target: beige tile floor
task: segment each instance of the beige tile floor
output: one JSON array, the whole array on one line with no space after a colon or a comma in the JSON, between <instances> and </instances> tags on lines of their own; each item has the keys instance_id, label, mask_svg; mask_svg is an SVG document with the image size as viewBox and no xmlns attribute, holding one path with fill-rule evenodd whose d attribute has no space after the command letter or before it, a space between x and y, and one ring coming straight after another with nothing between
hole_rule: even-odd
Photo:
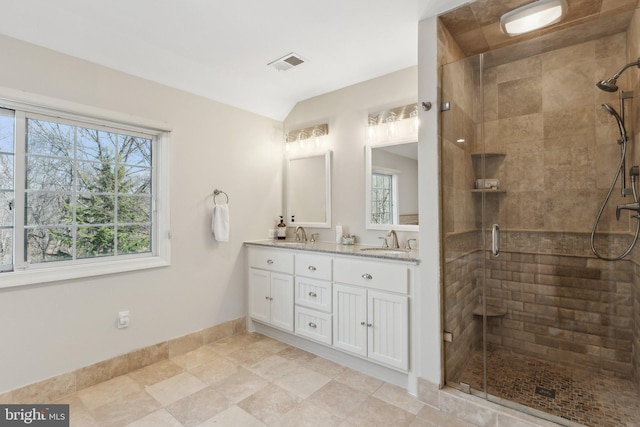
<instances>
[{"instance_id":1,"label":"beige tile floor","mask_svg":"<svg viewBox=\"0 0 640 427\"><path fill-rule=\"evenodd\" d=\"M415 427L435 426L462 427L471 425L454 417L424 405L402 389L266 337L256 334L244 333L155 364L82 390L55 403L70 403L71 426L192 427L230 426L234 427L273 426L371 427L375 426L394 427L408 426Z\"/></svg>"}]
</instances>

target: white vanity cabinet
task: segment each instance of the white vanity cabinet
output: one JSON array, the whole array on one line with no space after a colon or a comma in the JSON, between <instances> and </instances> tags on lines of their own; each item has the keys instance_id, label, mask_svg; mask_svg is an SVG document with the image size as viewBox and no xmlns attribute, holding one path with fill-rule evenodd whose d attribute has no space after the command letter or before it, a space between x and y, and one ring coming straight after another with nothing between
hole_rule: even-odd
<instances>
[{"instance_id":1,"label":"white vanity cabinet","mask_svg":"<svg viewBox=\"0 0 640 427\"><path fill-rule=\"evenodd\" d=\"M295 334L326 344L331 345L332 341L332 286L331 282L332 274L332 257L322 255L301 253L295 255Z\"/></svg>"},{"instance_id":2,"label":"white vanity cabinet","mask_svg":"<svg viewBox=\"0 0 640 427\"><path fill-rule=\"evenodd\" d=\"M409 324L408 301L408 267L403 264L336 258L334 264L333 305L334 303L333 342L334 347L351 352L402 370L408 370L408 342Z\"/></svg>"},{"instance_id":3,"label":"white vanity cabinet","mask_svg":"<svg viewBox=\"0 0 640 427\"><path fill-rule=\"evenodd\" d=\"M292 253L287 251L249 247L249 311L252 319L259 321L290 332L294 331L294 282L293 278L294 264L294 257Z\"/></svg>"},{"instance_id":4,"label":"white vanity cabinet","mask_svg":"<svg viewBox=\"0 0 640 427\"><path fill-rule=\"evenodd\" d=\"M386 381L416 391L416 377L410 366L410 308L415 289L417 254L393 257L360 254L360 249L326 242L316 242L301 249L302 244L290 247L279 242L259 243L248 243L249 318L248 330L258 332L357 370L370 373Z\"/></svg>"}]
</instances>

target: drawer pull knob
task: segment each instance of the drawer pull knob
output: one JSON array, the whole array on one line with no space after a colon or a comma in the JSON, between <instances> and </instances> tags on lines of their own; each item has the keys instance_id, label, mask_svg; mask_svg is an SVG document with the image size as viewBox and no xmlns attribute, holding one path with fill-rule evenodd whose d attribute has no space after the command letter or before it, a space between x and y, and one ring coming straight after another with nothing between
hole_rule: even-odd
<instances>
[{"instance_id":1,"label":"drawer pull knob","mask_svg":"<svg viewBox=\"0 0 640 427\"><path fill-rule=\"evenodd\" d=\"M274 261L270 259L268 259L267 261L267 265L268 264L270 265L274 263Z\"/></svg>"},{"instance_id":2,"label":"drawer pull knob","mask_svg":"<svg viewBox=\"0 0 640 427\"><path fill-rule=\"evenodd\" d=\"M373 276L367 273L366 273L362 275L362 278L369 280L373 279Z\"/></svg>"},{"instance_id":3,"label":"drawer pull knob","mask_svg":"<svg viewBox=\"0 0 640 427\"><path fill-rule=\"evenodd\" d=\"M313 328L317 328L317 325L315 323L311 322L309 322L309 327Z\"/></svg>"},{"instance_id":4,"label":"drawer pull knob","mask_svg":"<svg viewBox=\"0 0 640 427\"><path fill-rule=\"evenodd\" d=\"M314 292L312 291L307 294L312 297L317 297L317 294Z\"/></svg>"},{"instance_id":5,"label":"drawer pull knob","mask_svg":"<svg viewBox=\"0 0 640 427\"><path fill-rule=\"evenodd\" d=\"M367 323L367 327L372 327L372 324L371 323Z\"/></svg>"},{"instance_id":6,"label":"drawer pull knob","mask_svg":"<svg viewBox=\"0 0 640 427\"><path fill-rule=\"evenodd\" d=\"M308 270L311 271L315 271L317 270L315 266L308 266Z\"/></svg>"},{"instance_id":7,"label":"drawer pull knob","mask_svg":"<svg viewBox=\"0 0 640 427\"><path fill-rule=\"evenodd\" d=\"M364 320L363 322L360 323L363 327L365 324Z\"/></svg>"},{"instance_id":8,"label":"drawer pull knob","mask_svg":"<svg viewBox=\"0 0 640 427\"><path fill-rule=\"evenodd\" d=\"M266 296L265 299L268 300L269 300L269 296Z\"/></svg>"}]
</instances>

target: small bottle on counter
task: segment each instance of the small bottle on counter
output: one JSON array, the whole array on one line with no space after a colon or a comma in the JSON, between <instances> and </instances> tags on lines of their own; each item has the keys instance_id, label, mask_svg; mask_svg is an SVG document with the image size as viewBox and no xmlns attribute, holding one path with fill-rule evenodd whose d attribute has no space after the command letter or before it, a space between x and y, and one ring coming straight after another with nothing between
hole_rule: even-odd
<instances>
[{"instance_id":1,"label":"small bottle on counter","mask_svg":"<svg viewBox=\"0 0 640 427\"><path fill-rule=\"evenodd\" d=\"M280 216L280 221L277 225L277 238L278 240L282 240L286 239L286 224L284 223L283 216Z\"/></svg>"},{"instance_id":2,"label":"small bottle on counter","mask_svg":"<svg viewBox=\"0 0 640 427\"><path fill-rule=\"evenodd\" d=\"M341 225L337 225L336 228L336 243L341 244L342 242L342 238L343 234L342 227Z\"/></svg>"}]
</instances>

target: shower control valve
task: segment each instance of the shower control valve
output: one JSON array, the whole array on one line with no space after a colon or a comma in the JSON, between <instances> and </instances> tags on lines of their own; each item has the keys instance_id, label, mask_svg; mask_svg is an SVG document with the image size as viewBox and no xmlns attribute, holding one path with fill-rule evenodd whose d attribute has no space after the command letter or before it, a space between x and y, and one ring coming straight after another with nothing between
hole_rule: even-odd
<instances>
[{"instance_id":1,"label":"shower control valve","mask_svg":"<svg viewBox=\"0 0 640 427\"><path fill-rule=\"evenodd\" d=\"M637 203L631 203L622 205L618 205L616 208L616 219L619 220L620 218L620 214L621 210L628 210L635 211L636 213L636 217L640 216L640 203L636 202Z\"/></svg>"}]
</instances>

